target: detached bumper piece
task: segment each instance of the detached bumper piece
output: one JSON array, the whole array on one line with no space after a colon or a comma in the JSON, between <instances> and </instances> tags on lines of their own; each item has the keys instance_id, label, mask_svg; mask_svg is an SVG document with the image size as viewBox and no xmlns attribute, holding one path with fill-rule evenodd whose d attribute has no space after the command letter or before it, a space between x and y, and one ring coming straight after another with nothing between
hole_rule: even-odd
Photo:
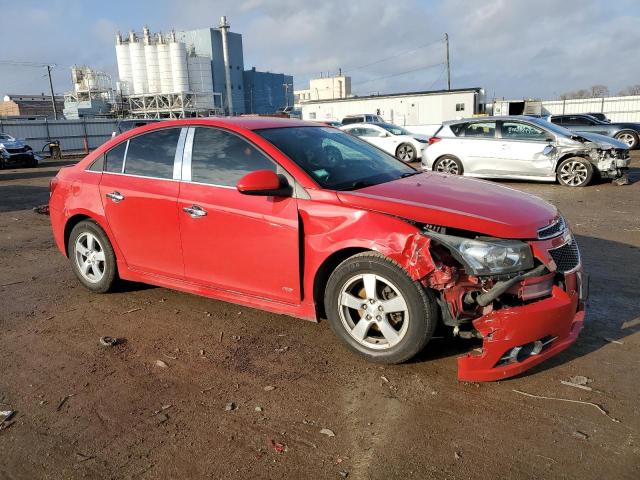
<instances>
[{"instance_id":1,"label":"detached bumper piece","mask_svg":"<svg viewBox=\"0 0 640 480\"><path fill-rule=\"evenodd\" d=\"M494 381L517 375L553 356L570 346L576 339L583 325L584 317L583 301L586 296L588 281L583 274L579 275L573 274L566 275L566 291L554 285L550 297L521 306L495 310L473 321L474 328L483 336L482 354L471 354L458 358L458 379L462 381Z\"/></svg>"}]
</instances>

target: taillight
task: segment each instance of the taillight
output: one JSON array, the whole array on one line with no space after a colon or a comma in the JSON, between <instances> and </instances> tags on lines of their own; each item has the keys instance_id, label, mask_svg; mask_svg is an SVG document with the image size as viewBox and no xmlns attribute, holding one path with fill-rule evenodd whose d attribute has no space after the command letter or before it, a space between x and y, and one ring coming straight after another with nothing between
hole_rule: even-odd
<instances>
[{"instance_id":1,"label":"taillight","mask_svg":"<svg viewBox=\"0 0 640 480\"><path fill-rule=\"evenodd\" d=\"M434 137L436 136L429 138L428 143L430 145L431 145L440 141L442 139L439 137Z\"/></svg>"},{"instance_id":2,"label":"taillight","mask_svg":"<svg viewBox=\"0 0 640 480\"><path fill-rule=\"evenodd\" d=\"M53 177L50 181L49 185L50 195L51 196L53 195L54 191L58 184L58 182L59 182L57 177Z\"/></svg>"}]
</instances>

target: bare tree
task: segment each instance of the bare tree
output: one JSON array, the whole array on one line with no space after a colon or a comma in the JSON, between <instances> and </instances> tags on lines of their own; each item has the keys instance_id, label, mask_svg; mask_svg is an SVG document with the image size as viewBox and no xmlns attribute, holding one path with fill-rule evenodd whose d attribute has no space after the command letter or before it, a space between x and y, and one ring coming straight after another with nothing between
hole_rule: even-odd
<instances>
[{"instance_id":1,"label":"bare tree","mask_svg":"<svg viewBox=\"0 0 640 480\"><path fill-rule=\"evenodd\" d=\"M592 97L606 97L610 95L608 86L602 85L594 85L592 86L591 87L591 92L590 92Z\"/></svg>"}]
</instances>

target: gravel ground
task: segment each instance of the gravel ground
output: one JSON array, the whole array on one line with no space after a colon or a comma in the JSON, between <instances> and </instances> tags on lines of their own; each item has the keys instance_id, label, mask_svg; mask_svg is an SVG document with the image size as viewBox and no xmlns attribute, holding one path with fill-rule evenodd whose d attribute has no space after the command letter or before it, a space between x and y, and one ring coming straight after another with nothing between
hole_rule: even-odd
<instances>
[{"instance_id":1,"label":"gravel ground","mask_svg":"<svg viewBox=\"0 0 640 480\"><path fill-rule=\"evenodd\" d=\"M48 200L48 182L59 167L0 171L0 409L17 411L0 429L0 479L69 478L222 478L485 479L489 478L640 479L640 419L638 373L640 362L640 153L634 152L632 185L617 188L606 182L581 189L521 182L508 184L556 203L573 226L592 282L586 327L575 346L520 377L495 383L457 383L455 357L474 347L469 341L434 339L419 358L408 364L390 367L372 365L347 352L333 336L326 321L316 324L173 291L137 284L124 284L116 294L92 295L77 283L66 260L54 247L47 217L30 210ZM560 383L578 374L590 378L589 391ZM604 408L608 416L592 405L523 396L514 390L541 396L592 402ZM103 334L125 339L113 348L100 347L98 340Z\"/></svg>"}]
</instances>

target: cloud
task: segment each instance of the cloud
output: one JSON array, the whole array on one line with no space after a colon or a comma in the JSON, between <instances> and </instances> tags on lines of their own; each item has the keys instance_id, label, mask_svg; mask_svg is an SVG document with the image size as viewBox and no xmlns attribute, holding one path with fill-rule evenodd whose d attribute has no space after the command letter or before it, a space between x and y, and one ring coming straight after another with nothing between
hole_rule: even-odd
<instances>
[{"instance_id":1,"label":"cloud","mask_svg":"<svg viewBox=\"0 0 640 480\"><path fill-rule=\"evenodd\" d=\"M639 16L634 0L603 1L553 0L524 1L506 0L443 0L322 0L230 0L177 2L169 0L142 2L111 0L109 9L100 8L104 3L78 0L51 0L44 6L39 1L8 2L3 9L3 17L26 19L4 27L3 36L17 40L3 54L4 59L59 63L54 80L58 91L70 89L68 64L87 64L116 74L113 36L117 30L141 29L147 23L152 30L185 29L217 26L220 15L228 15L232 31L243 34L245 67L294 74L297 88L304 87L309 78L341 69L352 76L355 91L362 93L436 89L445 87L443 33L450 34L453 87L484 86L489 96L522 97L554 97L565 91L600 83L608 85L612 92L639 81L640 62L634 61L640 41ZM40 71L13 69L0 65L0 92L37 92L46 90L46 80Z\"/></svg>"}]
</instances>

